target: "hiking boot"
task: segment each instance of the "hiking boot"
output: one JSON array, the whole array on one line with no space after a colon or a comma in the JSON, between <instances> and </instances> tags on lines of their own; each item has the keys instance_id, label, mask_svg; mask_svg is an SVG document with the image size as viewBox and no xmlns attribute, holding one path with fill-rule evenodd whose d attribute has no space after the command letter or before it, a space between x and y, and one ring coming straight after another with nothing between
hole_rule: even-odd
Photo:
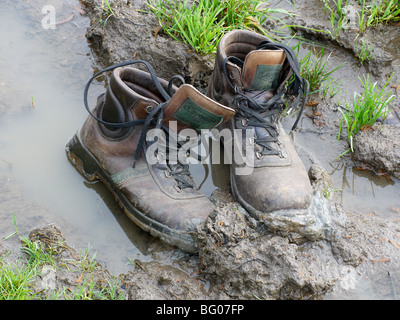
<instances>
[{"instance_id":1,"label":"hiking boot","mask_svg":"<svg viewBox=\"0 0 400 320\"><path fill-rule=\"evenodd\" d=\"M292 108L296 107L305 93L299 115L292 129L295 128L302 112L308 91L308 82L301 78L299 65L291 48L270 42L267 38L259 34L243 30L236 30L226 34L219 42L215 66L208 89L207 95L214 100L236 110L236 116L227 123L232 133L233 141L233 152L239 153L241 157L232 156L231 175L231 186L234 197L252 215L257 218L265 217L265 213L278 210L303 209L310 207L312 190L307 173L288 136L280 124L280 116L286 105L282 96L286 93L298 96L291 104Z\"/></svg>"},{"instance_id":2,"label":"hiking boot","mask_svg":"<svg viewBox=\"0 0 400 320\"><path fill-rule=\"evenodd\" d=\"M175 78L184 79L176 76L169 82L157 77L152 67L146 62L137 60L112 66L98 73L90 79L85 89L84 98L85 106L90 115L83 125L66 146L66 153L71 162L88 181L101 180L113 194L130 219L142 229L169 244L193 253L198 249L193 231L196 225L203 222L214 209L212 202L196 189L187 164L181 158L171 156L178 153L179 147L191 141L179 134L180 129L210 129L234 116L234 111L210 99L188 84L183 84L178 89L171 83ZM99 97L93 111L88 108L87 96L89 87L93 79L102 73L113 70L106 92ZM148 68L149 73L127 66L127 64L143 64ZM197 130L188 130L195 133L191 140L197 142Z\"/></svg>"}]
</instances>

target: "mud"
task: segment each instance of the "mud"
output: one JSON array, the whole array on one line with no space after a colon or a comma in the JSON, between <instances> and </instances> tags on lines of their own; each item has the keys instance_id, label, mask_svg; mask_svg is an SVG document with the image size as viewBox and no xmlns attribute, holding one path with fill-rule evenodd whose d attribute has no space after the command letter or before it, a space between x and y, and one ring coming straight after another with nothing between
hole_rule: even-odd
<instances>
[{"instance_id":1,"label":"mud","mask_svg":"<svg viewBox=\"0 0 400 320\"><path fill-rule=\"evenodd\" d=\"M359 77L363 73L368 73L373 76L374 81L378 81L378 87L382 87L392 74L392 78L386 89L397 97L391 104L391 111L386 119L382 119L376 124L375 129L357 136L355 144L354 160L370 165L376 171L381 171L398 178L399 174L399 158L400 154L398 128L400 124L400 103L398 86L400 82L400 53L398 49L398 24L387 24L372 28L368 28L362 35L358 34L358 15L361 11L361 6L356 2L350 1L347 7L347 14L343 29L334 37L327 33L316 32L315 30L332 30L328 15L324 10L324 4L320 1L300 1L296 3L301 13L293 17L292 24L304 27L305 28L295 28L297 34L326 45L332 45L347 51L356 58L363 42L372 49L372 59L366 59L363 63L357 62ZM352 97L354 92L348 91L348 97ZM386 150L390 150L389 155Z\"/></svg>"},{"instance_id":2,"label":"mud","mask_svg":"<svg viewBox=\"0 0 400 320\"><path fill-rule=\"evenodd\" d=\"M355 137L355 146L354 159L363 163L368 164L382 173L386 172L386 173L399 179L400 177L400 155L398 151L400 150L400 140L397 138L400 137L400 127L393 125L384 125L376 124L371 129L363 131Z\"/></svg>"},{"instance_id":3,"label":"mud","mask_svg":"<svg viewBox=\"0 0 400 320\"><path fill-rule=\"evenodd\" d=\"M229 190L217 189L210 198L219 206L203 226L199 228L200 247L199 258L200 278L209 284L208 298L239 299L295 299L320 298L328 292L356 289L356 282L366 273L360 272L360 265L367 267L384 256L390 257L388 262L381 262L385 269L396 270L400 253L393 243L398 235L397 226L348 212L333 199L329 202L322 195L332 183L328 173L317 165L310 167L310 178L316 188L315 199L320 203L316 214L310 214L308 225L275 215L267 224L251 220L240 205L232 200ZM105 28L95 23L86 32L94 52L101 53L98 62L104 67L113 63L132 58L132 51L137 58L153 62L162 77L168 78L177 73L184 75L186 81L202 89L212 71L212 57L198 57L185 45L170 39L157 29L159 25L154 16L137 11L133 7L120 2L116 11L117 18L109 20ZM327 100L318 107L323 111L326 131L338 129L338 113L335 101ZM392 71L392 61L384 51L378 51L375 60L365 66L365 70L375 70L378 64L380 68L379 78L383 79ZM309 28L325 28L318 19L319 15L312 14L313 19L303 19L310 16L305 9L293 24L305 23ZM353 38L343 35L333 43L347 50L355 50ZM379 145L397 143L390 139L377 138ZM88 6L89 15L96 18L96 5ZM373 149L363 148L373 159L377 157ZM166 281L158 279L151 282L164 287ZM394 174L398 169L395 164L389 174ZM398 161L394 154L387 162ZM183 297L174 287L171 292ZM382 167L382 163L376 162L370 165ZM295 3L302 11L305 5ZM308 38L316 37L313 33L307 33ZM384 165L385 170L389 172L389 165ZM151 293L145 297L155 298ZM395 154L398 148L391 148ZM141 281L137 290L141 290ZM188 298L193 297L186 292Z\"/></svg>"},{"instance_id":4,"label":"mud","mask_svg":"<svg viewBox=\"0 0 400 320\"><path fill-rule=\"evenodd\" d=\"M306 133L324 142L321 148L329 148L334 144L346 148L346 139L336 140L340 116L337 111L338 99L317 97L319 104L306 110L298 132L294 136L296 148L309 169L309 176L315 190L315 198L321 209L310 215L303 221L271 219L279 222L277 226L250 218L243 208L233 198L228 188L217 188L210 197L217 206L216 210L198 230L200 247L198 255L187 255L176 250L172 251L171 263L160 262L156 255L165 255L165 247L157 251L157 244L152 245L153 261L132 260L134 270L117 275L121 284L117 290L129 299L357 299L366 298L397 299L397 293L400 289L400 231L398 219L379 216L370 212L351 212L340 203L337 194L326 192L335 186L329 174L317 157L299 137ZM158 29L159 25L154 15L134 9L147 9L139 2L121 1L114 7L115 17L111 17L105 25L99 22L101 1L81 1L92 22L86 33L99 68L126 60L141 59L148 61L156 68L159 76L167 79L176 74L184 75L186 81L204 91L213 68L213 57L200 57L185 45L169 38ZM10 226L3 231L5 236L14 232L11 212L25 212L18 215L18 219L25 219L20 233L30 233L34 240L59 239L65 230L54 227L38 228L51 222L57 225L65 225L61 218L56 222L49 210L38 203L24 199L17 183L8 179L4 173L0 185L0 212L8 212L8 215L0 215L1 223ZM377 172L381 170L399 179L399 143L397 111L400 99L395 99L392 124L379 123L374 131L366 131L357 138L354 159L368 164ZM388 75L395 72L390 85L399 83L399 56L393 49L387 50L386 38L378 36L381 32L392 32L392 26L385 26L385 30L372 30L363 36L378 42L376 58L359 68L360 74L369 70L381 85ZM292 23L319 29L329 28L329 23L321 6L314 1L320 13L316 15L309 1L296 1L297 15ZM35 285L37 291L43 290L43 279L54 279L56 288L68 287L72 292L79 284L81 274L67 272L61 267L55 270L47 268ZM344 32L335 40L300 28L303 36L336 46L337 50L344 50L346 57L354 55L355 49L352 31ZM15 236L0 243L0 257L6 254L10 262L17 261L21 255L19 238ZM76 261L77 251L66 244L59 256L59 262ZM99 285L113 278L104 266L98 264L94 278ZM325 124L318 127L312 117L318 110ZM2 173L11 170L11 165L0 159Z\"/></svg>"},{"instance_id":5,"label":"mud","mask_svg":"<svg viewBox=\"0 0 400 320\"><path fill-rule=\"evenodd\" d=\"M106 26L98 21L102 14L101 7L97 1L82 1L85 5L93 22L86 35L97 58L98 63L102 66L129 60L145 60L157 69L157 75L162 78L168 79L175 75L180 75L184 77L186 82L196 85L197 88L205 90L213 67L213 60L209 57L204 57L195 53L191 48L181 42L172 39L163 34L157 19L147 6L140 2L121 1L113 7L115 15L107 21ZM107 32L113 30L116 32Z\"/></svg>"}]
</instances>

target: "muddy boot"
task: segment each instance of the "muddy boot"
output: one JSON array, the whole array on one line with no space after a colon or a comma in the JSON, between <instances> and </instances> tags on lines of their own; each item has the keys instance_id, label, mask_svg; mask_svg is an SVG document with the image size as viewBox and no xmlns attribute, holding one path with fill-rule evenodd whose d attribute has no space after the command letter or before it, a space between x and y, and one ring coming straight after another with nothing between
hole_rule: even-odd
<instances>
[{"instance_id":1,"label":"muddy boot","mask_svg":"<svg viewBox=\"0 0 400 320\"><path fill-rule=\"evenodd\" d=\"M265 213L278 210L303 209L311 206L312 190L307 173L288 136L280 124L280 116L286 104L282 99L285 92L298 96L291 104L292 109L298 105L304 93L308 95L308 82L301 78L299 65L293 52L290 47L272 43L262 35L248 31L236 30L226 34L219 43L214 72L208 88L207 95L214 100L236 110L236 116L227 123L233 138L232 146L233 150L231 170L231 188L236 199L256 218L265 217ZM296 126L304 106L305 97L298 117L292 129ZM225 148L229 141L225 141Z\"/></svg>"},{"instance_id":2,"label":"muddy boot","mask_svg":"<svg viewBox=\"0 0 400 320\"><path fill-rule=\"evenodd\" d=\"M183 84L178 89L170 82L158 78L150 65L143 61L133 61L113 66L100 72L90 79L85 89L84 102L90 115L81 128L69 142L66 147L67 156L72 163L85 178L91 181L100 180L107 186L126 213L139 227L169 244L190 252L197 251L196 239L193 232L196 225L204 221L214 208L213 203L196 189L187 164L183 163L186 154L177 157L182 146L190 147L189 141L197 140L197 131L193 130L210 129L234 116L234 111L208 98L189 85ZM88 107L87 96L89 87L93 79L103 72L112 70L113 72L105 93L98 98L97 104L93 110ZM144 64L150 73L126 66L137 63ZM177 132L186 128L184 137ZM192 139L187 139L188 133L192 134Z\"/></svg>"}]
</instances>

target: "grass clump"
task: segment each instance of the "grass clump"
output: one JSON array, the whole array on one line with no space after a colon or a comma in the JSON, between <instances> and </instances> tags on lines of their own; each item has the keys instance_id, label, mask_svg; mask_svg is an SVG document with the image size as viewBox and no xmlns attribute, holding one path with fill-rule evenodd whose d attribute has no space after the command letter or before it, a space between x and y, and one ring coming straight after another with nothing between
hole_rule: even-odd
<instances>
[{"instance_id":1,"label":"grass clump","mask_svg":"<svg viewBox=\"0 0 400 320\"><path fill-rule=\"evenodd\" d=\"M214 0L200 0L196 1L182 0L173 1L171 0L148 0L148 5L151 10L157 17L165 33L177 40L181 40L188 44L197 52L203 54L209 54L215 52L219 41L226 32L236 29L246 29L262 33L271 39L272 37L261 25L274 13L278 13L291 14L287 11L282 9L271 9L267 7L260 9L265 2L253 0L243 0L245 1L231 0L220 1Z\"/></svg>"},{"instance_id":2,"label":"grass clump","mask_svg":"<svg viewBox=\"0 0 400 320\"><path fill-rule=\"evenodd\" d=\"M374 27L384 23L395 23L400 21L400 6L399 0L376 0L368 1L368 5L366 0L358 0L359 5L361 6L361 10L357 10L358 22L358 31L361 35L368 27ZM329 13L330 17L331 29L330 31L332 38L336 38L340 32L346 25L347 8L350 0L320 0L324 3L325 13Z\"/></svg>"},{"instance_id":3,"label":"grass clump","mask_svg":"<svg viewBox=\"0 0 400 320\"><path fill-rule=\"evenodd\" d=\"M100 22L103 23L103 29L105 28L108 20L113 16L115 16L114 12L108 0L102 0L101 8L100 8L102 13L100 18Z\"/></svg>"},{"instance_id":4,"label":"grass clump","mask_svg":"<svg viewBox=\"0 0 400 320\"><path fill-rule=\"evenodd\" d=\"M30 283L36 279L36 274L35 270L26 266L21 266L17 265L13 266L0 264L0 300L28 300L32 299L36 295L32 291L30 287Z\"/></svg>"},{"instance_id":5,"label":"grass clump","mask_svg":"<svg viewBox=\"0 0 400 320\"><path fill-rule=\"evenodd\" d=\"M330 18L331 30L329 30L330 36L334 39L338 36L340 32L345 26L347 22L347 10L348 0L345 1L341 0L321 0L324 4L324 9L325 13L329 12Z\"/></svg>"},{"instance_id":6,"label":"grass clump","mask_svg":"<svg viewBox=\"0 0 400 320\"><path fill-rule=\"evenodd\" d=\"M367 23L367 26L376 26L383 23L394 23L400 21L400 5L399 0L374 0L368 8L369 16ZM362 5L365 6L365 0L362 0Z\"/></svg>"},{"instance_id":7,"label":"grass clump","mask_svg":"<svg viewBox=\"0 0 400 320\"><path fill-rule=\"evenodd\" d=\"M2 239L6 241L17 234L21 243L20 251L24 254L18 258L17 262L12 264L3 262L11 251L0 257L0 300L30 300L34 299L57 300L61 299L68 300L123 300L127 297L120 290L120 278L110 276L107 271L102 270L95 259L95 254L91 256L89 247L84 253L78 254L66 244L61 235L56 233L57 229L43 232L31 233L29 237L19 235L14 217L15 232ZM46 283L42 282L44 269L53 270L54 280L58 277L74 280L66 286L64 282L54 284L54 288L48 288Z\"/></svg>"},{"instance_id":8,"label":"grass clump","mask_svg":"<svg viewBox=\"0 0 400 320\"><path fill-rule=\"evenodd\" d=\"M21 252L27 254L28 258L27 262L31 267L32 269L37 268L44 265L48 265L55 266L56 264L53 258L53 255L58 254L50 249L46 249L42 243L38 241L32 241L27 237L22 237L21 241L23 245L21 248Z\"/></svg>"},{"instance_id":9,"label":"grass clump","mask_svg":"<svg viewBox=\"0 0 400 320\"><path fill-rule=\"evenodd\" d=\"M349 152L354 152L353 143L354 136L368 126L372 126L376 121L379 118L385 119L390 112L389 103L396 97L388 92L384 92L393 74L389 78L381 90L377 89L377 82L372 83L368 74L363 76L363 81L359 76L359 79L364 89L363 94L354 93L352 105L350 106L346 101L345 108L338 108L342 115L339 129L338 140L339 140L344 126L346 125L347 131L347 136L350 148L340 155L341 156Z\"/></svg>"},{"instance_id":10,"label":"grass clump","mask_svg":"<svg viewBox=\"0 0 400 320\"><path fill-rule=\"evenodd\" d=\"M309 94L317 93L325 88L321 85L326 81L333 81L332 76L331 78L332 73L341 68L345 63L343 63L331 70L328 70L327 65L331 55L331 53L324 59L324 46L318 51L309 51L299 62L301 69L301 75L304 79L308 80L310 86L310 90ZM300 42L292 48L295 52L298 59L299 59L299 53L302 42ZM337 87L331 90L338 91Z\"/></svg>"},{"instance_id":11,"label":"grass clump","mask_svg":"<svg viewBox=\"0 0 400 320\"><path fill-rule=\"evenodd\" d=\"M356 55L362 65L366 60L372 60L374 47L373 45L367 45L365 41L362 39L359 41L361 42L361 46L360 47L358 42L356 45L356 49L355 47Z\"/></svg>"}]
</instances>

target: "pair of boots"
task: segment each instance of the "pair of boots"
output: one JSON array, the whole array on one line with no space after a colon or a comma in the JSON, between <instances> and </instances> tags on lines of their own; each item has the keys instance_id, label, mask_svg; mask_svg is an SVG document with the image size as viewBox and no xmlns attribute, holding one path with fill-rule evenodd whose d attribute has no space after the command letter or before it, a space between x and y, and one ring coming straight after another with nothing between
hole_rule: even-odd
<instances>
[{"instance_id":1,"label":"pair of boots","mask_svg":"<svg viewBox=\"0 0 400 320\"><path fill-rule=\"evenodd\" d=\"M226 34L219 43L214 70L205 96L192 86L184 83L182 76L175 76L168 82L157 77L152 67L146 62L138 60L119 64L105 69L92 77L85 88L84 103L90 115L82 127L68 143L66 149L68 158L85 178L91 181L100 180L109 188L126 213L139 227L169 244L190 252L198 250L194 229L198 224L203 222L214 209L213 203L196 189L185 158L191 147L197 143L197 134L201 129L225 128L231 135L230 145L233 151L231 170L231 184L234 197L253 217L260 219L270 211L308 208L311 202L312 190L306 171L291 142L278 121L285 106L283 98L285 92L297 96L291 105L295 108L308 92L308 84L300 75L300 69L294 53L289 47L271 42L260 34L242 30L235 30ZM90 111L87 100L88 89L92 81L100 73L113 70L106 92L100 96L94 109ZM126 65L141 64L147 67L148 73ZM177 80L183 83L178 88L172 83Z\"/></svg>"}]
</instances>

